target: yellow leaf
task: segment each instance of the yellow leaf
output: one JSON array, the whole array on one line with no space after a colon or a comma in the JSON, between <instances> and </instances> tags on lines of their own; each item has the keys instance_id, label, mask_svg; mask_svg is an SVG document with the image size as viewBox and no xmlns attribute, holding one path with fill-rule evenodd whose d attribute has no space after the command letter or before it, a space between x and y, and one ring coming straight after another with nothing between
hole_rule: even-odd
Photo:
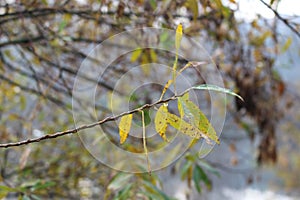
<instances>
[{"instance_id":1,"label":"yellow leaf","mask_svg":"<svg viewBox=\"0 0 300 200\"><path fill-rule=\"evenodd\" d=\"M176 82L175 77L176 79L176 74L178 58L178 54L180 46L181 40L182 40L183 30L181 22L177 27L176 29L175 42L176 51L175 60L173 66L172 80L174 84L175 94L176 92Z\"/></svg>"},{"instance_id":2,"label":"yellow leaf","mask_svg":"<svg viewBox=\"0 0 300 200\"><path fill-rule=\"evenodd\" d=\"M148 64L149 64L149 58L147 54L142 54L141 61L141 67L144 74L144 75L148 77L150 75L151 71L151 69Z\"/></svg>"},{"instance_id":3,"label":"yellow leaf","mask_svg":"<svg viewBox=\"0 0 300 200\"><path fill-rule=\"evenodd\" d=\"M137 49L133 51L131 57L131 62L135 62L140 56L143 50L141 49Z\"/></svg>"},{"instance_id":4,"label":"yellow leaf","mask_svg":"<svg viewBox=\"0 0 300 200\"><path fill-rule=\"evenodd\" d=\"M122 117L121 118L119 125L119 130L120 140L120 144L123 144L126 140L128 136L129 131L130 131L132 119L132 114L127 114L129 115L126 115Z\"/></svg>"},{"instance_id":5,"label":"yellow leaf","mask_svg":"<svg viewBox=\"0 0 300 200\"><path fill-rule=\"evenodd\" d=\"M65 14L63 18L64 21L68 22L72 19L72 15L70 14Z\"/></svg>"},{"instance_id":6,"label":"yellow leaf","mask_svg":"<svg viewBox=\"0 0 300 200\"><path fill-rule=\"evenodd\" d=\"M157 57L156 52L152 49L150 49L150 52L151 62L155 62L153 63L157 62Z\"/></svg>"},{"instance_id":7,"label":"yellow leaf","mask_svg":"<svg viewBox=\"0 0 300 200\"><path fill-rule=\"evenodd\" d=\"M193 64L192 62L188 62L184 67L180 69L177 76L180 74L186 69L194 65ZM200 63L200 62L199 61L199 63ZM204 63L204 62L203 61L203 63ZM202 64L202 63L201 62L201 64Z\"/></svg>"},{"instance_id":8,"label":"yellow leaf","mask_svg":"<svg viewBox=\"0 0 300 200\"><path fill-rule=\"evenodd\" d=\"M181 41L183 33L183 28L181 23L177 26L176 30L175 43L175 44L176 49L177 53L180 46Z\"/></svg>"},{"instance_id":9,"label":"yellow leaf","mask_svg":"<svg viewBox=\"0 0 300 200\"><path fill-rule=\"evenodd\" d=\"M173 82L173 80L168 80L165 86L164 87L164 88L161 95L160 99L161 101L165 93L170 86Z\"/></svg>"},{"instance_id":10,"label":"yellow leaf","mask_svg":"<svg viewBox=\"0 0 300 200\"><path fill-rule=\"evenodd\" d=\"M205 115L198 107L197 105L196 105L191 101L187 99L187 100L184 101L185 107L185 114L191 121L193 125L197 127L200 131L210 139L214 141L219 144L220 143L217 135L214 129Z\"/></svg>"},{"instance_id":11,"label":"yellow leaf","mask_svg":"<svg viewBox=\"0 0 300 200\"><path fill-rule=\"evenodd\" d=\"M258 62L262 60L263 59L262 52L261 53L260 49L255 49L253 53L254 55L255 61Z\"/></svg>"},{"instance_id":12,"label":"yellow leaf","mask_svg":"<svg viewBox=\"0 0 300 200\"><path fill-rule=\"evenodd\" d=\"M167 106L164 104L161 106L160 106L156 114L155 119L155 128L156 130L159 134L165 141L169 142L166 136L166 131L168 124L167 125L168 110Z\"/></svg>"}]
</instances>

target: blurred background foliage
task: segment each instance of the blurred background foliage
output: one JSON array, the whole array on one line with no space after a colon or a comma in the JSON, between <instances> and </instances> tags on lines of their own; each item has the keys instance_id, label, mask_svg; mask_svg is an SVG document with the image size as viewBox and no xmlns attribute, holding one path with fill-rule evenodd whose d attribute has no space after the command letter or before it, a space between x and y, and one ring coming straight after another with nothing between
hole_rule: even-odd
<instances>
[{"instance_id":1,"label":"blurred background foliage","mask_svg":"<svg viewBox=\"0 0 300 200\"><path fill-rule=\"evenodd\" d=\"M49 198L62 199L172 199L176 197L176 191L168 185L172 177L185 181L188 189L183 192L186 199L201 198L200 193L207 193L214 188L214 181L221 179L225 185L223 173L244 173L243 184L259 183L262 176L255 174L255 170L261 168L271 169L275 177L273 187L285 192L295 192L300 186L298 169L300 165L299 152L299 115L296 111L299 100L299 93L295 92L300 85L296 85L283 78L281 67L295 65L294 61L299 55L299 22L298 17L266 19L259 15L252 19L237 18L239 10L239 1L203 0L166 0L162 1L150 0L117 1L111 0L94 1L90 0L64 1L48 0L1 0L0 7L0 137L1 144L18 141L73 128L72 103L72 89L75 77L81 63L87 56L89 51L104 40L123 31L144 27L153 27L175 29L179 22L183 24L185 34L200 42L207 50L223 75L225 86L239 93L246 101L242 102L237 99L227 104L228 115L221 142L225 149L222 162L216 162L214 157L201 160L192 152L187 152L182 158L167 169L151 174L128 174L115 171L101 164L88 153L76 136L68 136L32 144L0 150L0 198L39 199ZM169 60L172 66L173 57L166 52L159 53L155 50L146 49L141 52L134 53L128 58L118 59L112 64L116 66L102 81L92 80L97 84L106 91L112 90L113 84L133 63L140 64ZM251 169L243 172L239 168L245 158L249 158ZM275 13L280 0L265 1ZM199 83L203 81L199 73L190 73ZM284 63L277 61L283 55L290 57ZM140 104L153 102L145 95ZM100 107L104 113L109 114L110 107ZM245 152L241 144L245 144L250 152ZM179 61L179 66L184 66L185 61ZM154 92L162 89L153 88ZM178 186L183 184L179 180Z\"/></svg>"}]
</instances>

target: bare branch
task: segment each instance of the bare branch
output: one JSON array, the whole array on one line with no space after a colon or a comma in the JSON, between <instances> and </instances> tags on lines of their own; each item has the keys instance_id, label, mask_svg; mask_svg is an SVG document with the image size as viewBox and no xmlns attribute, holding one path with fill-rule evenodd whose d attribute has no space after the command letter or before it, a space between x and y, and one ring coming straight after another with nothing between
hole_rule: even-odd
<instances>
[{"instance_id":1,"label":"bare branch","mask_svg":"<svg viewBox=\"0 0 300 200\"><path fill-rule=\"evenodd\" d=\"M284 18L275 10L268 4L262 0L259 0L272 11L279 20L280 20L289 28L300 38L300 34L288 21L288 20Z\"/></svg>"},{"instance_id":2,"label":"bare branch","mask_svg":"<svg viewBox=\"0 0 300 200\"><path fill-rule=\"evenodd\" d=\"M59 137L66 135L78 133L79 131L97 126L105 123L111 121L113 121L125 115L126 115L138 112L145 109L153 107L156 105L168 102L172 100L176 100L178 97L182 96L187 92L190 90L188 89L178 95L173 96L164 100L159 100L151 104L146 104L140 107L130 111L124 112L118 115L112 116L107 117L97 122L80 126L76 128L60 132L58 132L51 134L47 134L43 136L36 138L29 139L17 142L8 143L0 144L0 148L6 148L16 146L26 145L31 143L35 143L39 142L43 140L51 139Z\"/></svg>"}]
</instances>

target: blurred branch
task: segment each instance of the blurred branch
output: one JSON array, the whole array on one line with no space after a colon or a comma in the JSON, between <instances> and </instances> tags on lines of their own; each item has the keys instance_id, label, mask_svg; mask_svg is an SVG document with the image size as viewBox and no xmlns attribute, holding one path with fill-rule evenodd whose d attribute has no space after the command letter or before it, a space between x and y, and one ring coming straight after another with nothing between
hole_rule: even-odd
<instances>
[{"instance_id":1,"label":"blurred branch","mask_svg":"<svg viewBox=\"0 0 300 200\"><path fill-rule=\"evenodd\" d=\"M289 28L300 38L300 33L290 24L288 20L284 18L275 10L268 4L262 0L259 0L272 11L279 20L280 20Z\"/></svg>"},{"instance_id":2,"label":"blurred branch","mask_svg":"<svg viewBox=\"0 0 300 200\"><path fill-rule=\"evenodd\" d=\"M110 11L106 12L102 12L98 10L87 9L85 10L75 10L60 8L39 8L31 10L18 11L10 13L6 13L0 16L3 20L0 20L0 25L2 25L11 21L17 20L21 18L34 18L51 15L58 14L67 14L76 15L84 19L89 20L94 20L98 21L102 23L105 23L104 18L102 16L106 16L116 15L117 13L118 12ZM121 16L129 17L133 16L138 17L142 17L146 18L145 13L141 12L137 13L131 12L124 12ZM197 20L209 19L211 17L216 13L214 11L207 14L203 15L197 17ZM191 15L172 14L173 19L174 18L185 18L191 20L193 19L193 16ZM157 17L161 17L161 13L152 13L152 16ZM97 15L99 13L102 18L97 17L93 17L93 15ZM115 24L111 24L109 25L115 26Z\"/></svg>"},{"instance_id":3,"label":"blurred branch","mask_svg":"<svg viewBox=\"0 0 300 200\"><path fill-rule=\"evenodd\" d=\"M0 79L6 82L11 85L19 87L20 89L25 91L28 92L38 95L45 98L46 99L50 100L52 102L61 107L64 107L65 105L65 103L64 102L49 95L46 95L39 91L35 90L35 89L24 86L12 80L7 77L6 77L1 74L0 75Z\"/></svg>"},{"instance_id":4,"label":"blurred branch","mask_svg":"<svg viewBox=\"0 0 300 200\"><path fill-rule=\"evenodd\" d=\"M35 36L37 37L23 38L15 40L8 41L6 42L0 43L0 47L4 47L6 46L20 44L20 45L25 44L36 42L38 42L42 40L47 39L43 36Z\"/></svg>"}]
</instances>

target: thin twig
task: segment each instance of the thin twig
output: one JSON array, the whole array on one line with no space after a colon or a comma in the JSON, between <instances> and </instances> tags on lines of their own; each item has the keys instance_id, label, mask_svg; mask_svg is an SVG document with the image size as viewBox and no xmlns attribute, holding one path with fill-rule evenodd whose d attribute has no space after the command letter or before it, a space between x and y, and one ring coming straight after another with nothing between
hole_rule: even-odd
<instances>
[{"instance_id":1,"label":"thin twig","mask_svg":"<svg viewBox=\"0 0 300 200\"><path fill-rule=\"evenodd\" d=\"M163 100L159 100L151 104L146 104L140 107L133 110L127 111L115 116L110 116L103 119L97 122L96 122L89 124L82 125L76 128L64 131L58 132L51 134L47 134L43 136L37 138L33 138L17 142L8 143L0 144L0 148L6 148L16 146L26 145L32 143L36 143L44 140L56 138L66 135L78 133L79 131L97 126L105 123L111 121L113 121L125 115L126 115L142 111L142 110L153 107L156 105L168 102L172 100L176 100L178 97L182 96L187 92L191 90L189 89L188 89L183 92L182 93Z\"/></svg>"},{"instance_id":2,"label":"thin twig","mask_svg":"<svg viewBox=\"0 0 300 200\"><path fill-rule=\"evenodd\" d=\"M280 20L289 28L300 38L300 33L291 25L290 24L287 19L284 18L275 10L268 4L262 0L259 0L272 11L279 20Z\"/></svg>"}]
</instances>

